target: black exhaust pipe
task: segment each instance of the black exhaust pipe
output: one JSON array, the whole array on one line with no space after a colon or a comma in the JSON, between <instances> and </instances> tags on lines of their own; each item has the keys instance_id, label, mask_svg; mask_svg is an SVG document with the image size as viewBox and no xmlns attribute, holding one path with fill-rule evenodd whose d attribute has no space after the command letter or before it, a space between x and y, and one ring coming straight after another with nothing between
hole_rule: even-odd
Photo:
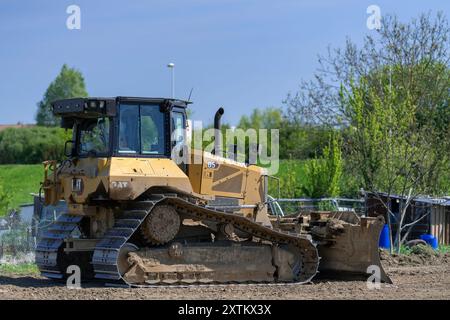
<instances>
[{"instance_id":1,"label":"black exhaust pipe","mask_svg":"<svg viewBox=\"0 0 450 320\"><path fill-rule=\"evenodd\" d=\"M215 139L214 142L214 154L221 156L221 143L220 138L221 122L221 118L224 113L224 110L221 106L216 112L214 118Z\"/></svg>"}]
</instances>

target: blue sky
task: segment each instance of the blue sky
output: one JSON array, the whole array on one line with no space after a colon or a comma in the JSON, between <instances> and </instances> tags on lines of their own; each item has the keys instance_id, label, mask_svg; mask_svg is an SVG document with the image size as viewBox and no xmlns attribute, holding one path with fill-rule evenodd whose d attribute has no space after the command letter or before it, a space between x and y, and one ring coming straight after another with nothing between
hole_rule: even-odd
<instances>
[{"instance_id":1,"label":"blue sky","mask_svg":"<svg viewBox=\"0 0 450 320\"><path fill-rule=\"evenodd\" d=\"M85 77L88 92L92 96L171 96L170 73L166 66L170 61L175 63L175 97L185 99L193 87L193 118L210 123L218 106L225 107L224 121L235 124L243 114L249 114L254 107L281 106L288 92L295 92L301 79L310 79L316 66L317 53L324 53L328 45L341 46L347 36L360 44L365 34L371 32L366 26L367 14L366 9L371 3L381 7L381 14L395 13L403 20L408 20L422 12L441 10L450 14L450 2L438 0L418 1L344 0L340 1L322 0L309 1L289 0L272 1L260 0L174 0L92 1L78 0L62 1L0 0L0 124L33 123L37 104L48 85L57 75L63 63L80 70ZM66 8L74 3L81 8L81 30L67 30L66 25Z\"/></svg>"}]
</instances>

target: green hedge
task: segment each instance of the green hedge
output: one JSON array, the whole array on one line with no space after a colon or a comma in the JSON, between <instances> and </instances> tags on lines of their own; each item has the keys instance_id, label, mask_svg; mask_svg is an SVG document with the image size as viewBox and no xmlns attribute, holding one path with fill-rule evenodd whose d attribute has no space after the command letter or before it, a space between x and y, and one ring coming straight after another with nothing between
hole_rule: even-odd
<instances>
[{"instance_id":1,"label":"green hedge","mask_svg":"<svg viewBox=\"0 0 450 320\"><path fill-rule=\"evenodd\" d=\"M64 155L64 142L71 139L71 132L60 128L50 127L28 127L24 128L9 128L0 132L0 164L36 164L46 160L57 159L62 159Z\"/></svg>"}]
</instances>

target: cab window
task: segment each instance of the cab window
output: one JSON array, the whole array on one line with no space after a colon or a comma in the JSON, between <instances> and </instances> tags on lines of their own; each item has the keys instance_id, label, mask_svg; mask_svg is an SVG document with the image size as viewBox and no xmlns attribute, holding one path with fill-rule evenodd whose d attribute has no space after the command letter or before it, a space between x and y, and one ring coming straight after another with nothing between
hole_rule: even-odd
<instances>
[{"instance_id":1,"label":"cab window","mask_svg":"<svg viewBox=\"0 0 450 320\"><path fill-rule=\"evenodd\" d=\"M135 154L139 152L139 107L134 105L122 105L120 109L119 138L119 153L128 153Z\"/></svg>"},{"instance_id":2,"label":"cab window","mask_svg":"<svg viewBox=\"0 0 450 320\"><path fill-rule=\"evenodd\" d=\"M172 142L174 146L184 144L185 140L185 133L184 128L185 130L185 124L184 126L185 119L184 114L180 112L173 112L172 115L172 130L173 128L172 137Z\"/></svg>"},{"instance_id":3,"label":"cab window","mask_svg":"<svg viewBox=\"0 0 450 320\"><path fill-rule=\"evenodd\" d=\"M141 108L140 120L141 128L141 138L142 154L164 154L165 145L164 142L164 114L160 112L159 107L152 106L148 105L142 105Z\"/></svg>"},{"instance_id":4,"label":"cab window","mask_svg":"<svg viewBox=\"0 0 450 320\"><path fill-rule=\"evenodd\" d=\"M97 119L87 119L82 122L79 126L79 141L78 150L79 156L91 156L93 157L107 154L109 151L110 118L99 118Z\"/></svg>"},{"instance_id":5,"label":"cab window","mask_svg":"<svg viewBox=\"0 0 450 320\"><path fill-rule=\"evenodd\" d=\"M120 109L119 126L119 140L118 153L123 154L161 155L165 153L165 146L164 113L161 112L158 105L121 105Z\"/></svg>"}]
</instances>

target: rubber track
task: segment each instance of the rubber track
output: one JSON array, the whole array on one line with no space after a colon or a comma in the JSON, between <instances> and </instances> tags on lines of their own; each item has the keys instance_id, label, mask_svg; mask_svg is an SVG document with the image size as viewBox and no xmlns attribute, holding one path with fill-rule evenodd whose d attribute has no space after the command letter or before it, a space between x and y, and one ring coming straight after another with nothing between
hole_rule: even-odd
<instances>
[{"instance_id":1,"label":"rubber track","mask_svg":"<svg viewBox=\"0 0 450 320\"><path fill-rule=\"evenodd\" d=\"M156 204L164 199L162 196L156 199L139 202L136 203L137 208L133 210L126 210L116 219L113 227L106 232L104 236L97 244L94 251L92 261L95 274L95 278L109 280L121 280L122 278L118 269L117 261L120 250L140 226L146 217Z\"/></svg>"},{"instance_id":2,"label":"rubber track","mask_svg":"<svg viewBox=\"0 0 450 320\"><path fill-rule=\"evenodd\" d=\"M213 221L220 223L231 223L237 228L249 233L256 237L279 245L284 244L289 244L300 248L303 258L303 263L297 284L309 282L317 273L319 261L317 249L306 236L288 232L272 229L247 218L239 214L205 208L188 199L175 196L158 195L148 200L135 203L133 210L126 210L116 219L113 227L106 232L104 236L97 244L94 251L92 261L95 273L95 278L113 281L112 285L118 285L123 279L128 286L143 287L163 287L167 284L138 285L126 282L121 276L118 269L117 260L120 250L137 230L155 205L162 201L173 204L177 210L196 219ZM36 262L43 276L51 278L61 279L64 275L58 266L58 255L65 238L69 238L71 234L83 217L79 215L62 214L50 227L39 242L36 251ZM216 284L194 284L180 285L175 283L166 286L170 287L199 285L206 286ZM268 283L273 286L277 283Z\"/></svg>"},{"instance_id":3,"label":"rubber track","mask_svg":"<svg viewBox=\"0 0 450 320\"><path fill-rule=\"evenodd\" d=\"M301 250L303 258L303 265L298 267L301 269L299 280L295 283L305 283L310 281L316 274L318 270L319 259L317 249L310 240L306 236L272 229L240 215L206 208L196 204L188 199L174 196L164 196L162 195L158 198L136 203L134 210L125 210L122 214L116 221L114 225L97 244L94 252L92 261L94 268L96 278L114 281L123 280L126 282L121 276L118 269L117 260L120 250L139 227L146 217L156 204L162 201L173 204L178 211L201 220L207 220L222 223L231 223L237 228L247 232L258 238L270 241L275 244L289 244L297 247ZM131 283L126 284L130 286L145 287L162 286L166 284L139 285ZM177 286L176 282L168 286Z\"/></svg>"},{"instance_id":4,"label":"rubber track","mask_svg":"<svg viewBox=\"0 0 450 320\"><path fill-rule=\"evenodd\" d=\"M47 230L38 242L35 253L35 261L42 275L49 278L62 279L64 276L63 272L58 265L58 256L60 247L62 246L65 238L70 238L70 234L74 231L83 217L79 215L62 214Z\"/></svg>"}]
</instances>

